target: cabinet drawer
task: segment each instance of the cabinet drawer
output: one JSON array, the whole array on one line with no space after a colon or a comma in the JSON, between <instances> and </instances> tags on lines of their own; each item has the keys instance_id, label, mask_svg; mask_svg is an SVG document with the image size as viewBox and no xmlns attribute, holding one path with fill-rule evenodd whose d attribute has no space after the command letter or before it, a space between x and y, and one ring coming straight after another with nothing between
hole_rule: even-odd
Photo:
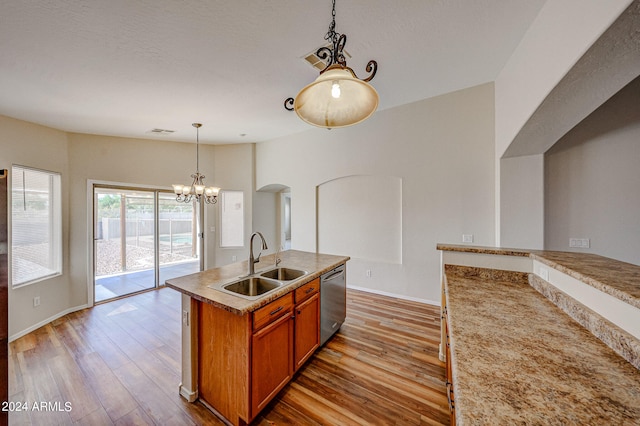
<instances>
[{"instance_id":1,"label":"cabinet drawer","mask_svg":"<svg viewBox=\"0 0 640 426\"><path fill-rule=\"evenodd\" d=\"M321 279L317 278L312 281L300 287L295 290L295 303L299 303L303 301L317 293L318 293L320 285L320 280Z\"/></svg>"},{"instance_id":2,"label":"cabinet drawer","mask_svg":"<svg viewBox=\"0 0 640 426\"><path fill-rule=\"evenodd\" d=\"M261 308L260 308L253 312L253 331L256 331L280 317L292 309L293 305L293 293L289 293Z\"/></svg>"}]
</instances>

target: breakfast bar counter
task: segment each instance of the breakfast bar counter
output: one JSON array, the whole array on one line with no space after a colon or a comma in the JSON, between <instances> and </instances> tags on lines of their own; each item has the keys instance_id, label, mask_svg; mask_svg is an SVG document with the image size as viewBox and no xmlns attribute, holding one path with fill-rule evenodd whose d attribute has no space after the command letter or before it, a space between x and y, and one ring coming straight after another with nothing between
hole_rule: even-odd
<instances>
[{"instance_id":1,"label":"breakfast bar counter","mask_svg":"<svg viewBox=\"0 0 640 426\"><path fill-rule=\"evenodd\" d=\"M444 260L443 265L443 315L446 338L453 419L458 425L505 424L640 424L640 370L616 352L598 336L569 315L567 309L594 324L603 323L615 331L617 327L555 288L531 270L517 270L527 268L494 268L472 266L469 261L451 261ZM608 294L619 292L616 296L635 309L635 297L640 281L634 278L640 267L592 255L551 252L442 246L438 249L487 255L525 257L574 276L580 275L582 280ZM637 339L622 329L615 334L625 336L631 361L637 360ZM615 266L608 272L604 270L606 264Z\"/></svg>"}]
</instances>

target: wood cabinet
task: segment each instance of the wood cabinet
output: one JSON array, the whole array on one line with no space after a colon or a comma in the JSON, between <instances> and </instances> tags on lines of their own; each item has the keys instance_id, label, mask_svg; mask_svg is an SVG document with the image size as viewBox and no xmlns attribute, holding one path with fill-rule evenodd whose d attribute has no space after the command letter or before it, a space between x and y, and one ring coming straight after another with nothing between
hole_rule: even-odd
<instances>
[{"instance_id":1,"label":"wood cabinet","mask_svg":"<svg viewBox=\"0 0 640 426\"><path fill-rule=\"evenodd\" d=\"M295 371L302 366L318 347L320 338L319 319L320 310L319 279L316 279L246 315L240 316L200 301L198 312L198 395L209 407L235 425L250 423L271 400L291 379Z\"/></svg>"},{"instance_id":2,"label":"wood cabinet","mask_svg":"<svg viewBox=\"0 0 640 426\"><path fill-rule=\"evenodd\" d=\"M295 295L296 302L295 311L295 339L294 350L295 370L297 371L311 356L319 346L320 338L320 316L319 278L297 289Z\"/></svg>"},{"instance_id":3,"label":"wood cabinet","mask_svg":"<svg viewBox=\"0 0 640 426\"><path fill-rule=\"evenodd\" d=\"M293 342L294 332L293 297L289 294L254 312L254 332L252 336L251 371L251 409L252 417L261 411L266 405L289 381L293 374Z\"/></svg>"}]
</instances>

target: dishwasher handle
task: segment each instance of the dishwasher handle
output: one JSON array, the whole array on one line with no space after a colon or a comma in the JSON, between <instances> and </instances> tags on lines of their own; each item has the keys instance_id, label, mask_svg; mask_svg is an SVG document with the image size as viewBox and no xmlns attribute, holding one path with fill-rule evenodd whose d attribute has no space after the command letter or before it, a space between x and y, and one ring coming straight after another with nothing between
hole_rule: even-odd
<instances>
[{"instance_id":1,"label":"dishwasher handle","mask_svg":"<svg viewBox=\"0 0 640 426\"><path fill-rule=\"evenodd\" d=\"M322 277L322 281L329 281L340 277L344 275L345 272L344 269L340 269L340 270L330 273Z\"/></svg>"}]
</instances>

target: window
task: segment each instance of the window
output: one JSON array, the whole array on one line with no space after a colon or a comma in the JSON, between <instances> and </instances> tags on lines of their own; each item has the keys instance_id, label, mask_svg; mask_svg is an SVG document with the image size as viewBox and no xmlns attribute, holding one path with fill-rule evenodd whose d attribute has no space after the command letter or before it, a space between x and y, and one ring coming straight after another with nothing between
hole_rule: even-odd
<instances>
[{"instance_id":1,"label":"window","mask_svg":"<svg viewBox=\"0 0 640 426\"><path fill-rule=\"evenodd\" d=\"M220 243L221 247L242 247L244 244L244 220L243 195L243 191L224 191L221 193L220 236Z\"/></svg>"},{"instance_id":2,"label":"window","mask_svg":"<svg viewBox=\"0 0 640 426\"><path fill-rule=\"evenodd\" d=\"M14 287L28 284L62 274L61 202L61 179L60 174L18 166L12 166L11 219L12 253L11 258L12 284Z\"/></svg>"}]
</instances>

